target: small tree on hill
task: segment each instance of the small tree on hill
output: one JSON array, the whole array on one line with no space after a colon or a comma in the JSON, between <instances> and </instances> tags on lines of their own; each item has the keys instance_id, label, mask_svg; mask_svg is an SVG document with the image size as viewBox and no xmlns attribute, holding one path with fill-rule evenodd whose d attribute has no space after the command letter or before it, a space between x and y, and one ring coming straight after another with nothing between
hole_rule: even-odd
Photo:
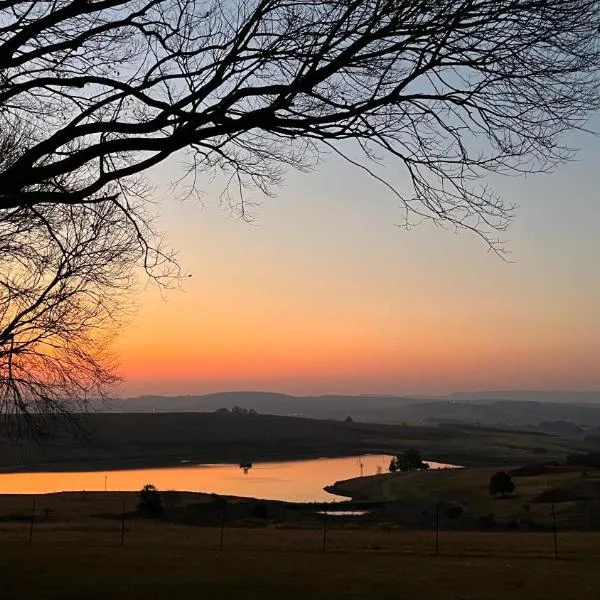
<instances>
[{"instance_id":1,"label":"small tree on hill","mask_svg":"<svg viewBox=\"0 0 600 600\"><path fill-rule=\"evenodd\" d=\"M512 494L515 488L515 484L512 480L510 475L504 471L499 471L490 477L489 486L489 491L490 495L495 496L499 494L503 497L507 494Z\"/></svg>"},{"instance_id":2,"label":"small tree on hill","mask_svg":"<svg viewBox=\"0 0 600 600\"><path fill-rule=\"evenodd\" d=\"M140 492L138 506L138 511L141 516L149 518L157 518L163 515L163 506L160 493L156 487L150 484L146 484Z\"/></svg>"},{"instance_id":3,"label":"small tree on hill","mask_svg":"<svg viewBox=\"0 0 600 600\"><path fill-rule=\"evenodd\" d=\"M429 470L429 465L423 461L420 451L416 449L409 449L393 458L389 468L390 472L402 471Z\"/></svg>"}]
</instances>

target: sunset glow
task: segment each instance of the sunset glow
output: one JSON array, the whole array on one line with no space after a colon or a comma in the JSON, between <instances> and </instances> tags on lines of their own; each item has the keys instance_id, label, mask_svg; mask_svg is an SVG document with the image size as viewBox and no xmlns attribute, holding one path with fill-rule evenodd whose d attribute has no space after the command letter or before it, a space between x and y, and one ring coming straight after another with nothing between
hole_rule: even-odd
<instances>
[{"instance_id":1,"label":"sunset glow","mask_svg":"<svg viewBox=\"0 0 600 600\"><path fill-rule=\"evenodd\" d=\"M397 202L374 181L336 161L327 161L317 173L290 174L278 197L255 208L253 223L241 221L215 205L218 189L207 182L204 208L193 202L162 202L161 226L191 278L185 279L181 290L161 294L151 286L142 293L137 315L121 334L117 345L124 382L118 392L124 396L150 393L187 394L239 389L258 389L295 393L399 393L432 394L481 389L600 389L600 272L598 268L600 209L595 199L598 177L595 166L600 143L582 136L574 142L583 147L579 162L564 166L557 174L530 178L496 179L492 183L503 196L519 204L513 227L506 233L507 261L490 254L482 241L465 232L457 236L426 223L408 231L394 226L403 220ZM173 171L166 169L155 174L159 186L173 178Z\"/></svg>"}]
</instances>

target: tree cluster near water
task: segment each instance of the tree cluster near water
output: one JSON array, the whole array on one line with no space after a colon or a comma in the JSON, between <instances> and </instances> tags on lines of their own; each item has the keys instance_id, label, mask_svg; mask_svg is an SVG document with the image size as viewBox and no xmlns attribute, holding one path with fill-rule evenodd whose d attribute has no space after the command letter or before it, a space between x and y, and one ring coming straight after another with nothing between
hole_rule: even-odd
<instances>
[{"instance_id":1,"label":"tree cluster near water","mask_svg":"<svg viewBox=\"0 0 600 600\"><path fill-rule=\"evenodd\" d=\"M600 107L600 6L598 0L426 0L419 2L388 0L118 0L31 2L0 2L0 408L10 414L29 415L63 411L105 393L116 379L116 366L107 349L127 305L121 303L123 292L134 289L139 268L163 285L180 275L172 253L163 246L152 225L152 188L144 173L171 158L183 164L174 196L200 195L202 176L222 182L221 204L245 218L253 195L271 195L290 169L305 171L315 168L330 154L375 179L397 198L406 226L424 219L479 235L495 252L502 252L501 236L513 216L513 207L492 192L484 179L491 173L549 172L574 154L562 141L567 131L584 128L588 114ZM386 175L401 170L409 186L400 188Z\"/></svg>"},{"instance_id":2,"label":"tree cluster near water","mask_svg":"<svg viewBox=\"0 0 600 600\"><path fill-rule=\"evenodd\" d=\"M408 471L427 470L429 469L429 464L423 461L420 451L416 449L407 449L407 450L391 459L389 467L389 472L396 472L400 471L404 472Z\"/></svg>"}]
</instances>

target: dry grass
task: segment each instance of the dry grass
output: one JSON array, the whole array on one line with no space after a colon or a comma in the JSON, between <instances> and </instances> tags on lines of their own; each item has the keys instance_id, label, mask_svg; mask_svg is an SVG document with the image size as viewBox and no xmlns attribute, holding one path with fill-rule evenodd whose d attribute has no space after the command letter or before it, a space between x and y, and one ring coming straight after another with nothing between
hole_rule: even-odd
<instances>
[{"instance_id":1,"label":"dry grass","mask_svg":"<svg viewBox=\"0 0 600 600\"><path fill-rule=\"evenodd\" d=\"M69 545L121 547L121 513L124 501L126 511L124 545L131 548L153 548L157 551L164 545L177 549L191 548L206 551L218 548L221 542L221 526L198 526L140 519L135 514L136 493L97 492L83 496L78 493L49 494L36 497L36 517L32 533L33 546L59 547ZM371 523L364 528L330 517L327 522L326 549L331 552L386 552L427 556L435 553L435 534L432 528L421 531L402 531L394 521ZM322 522L308 515L299 520L251 526L245 519L236 523L227 522L223 539L225 548L232 550L295 552L320 552L323 544ZM439 533L439 549L442 554L458 556L552 557L554 553L552 532L520 531L443 531ZM30 515L32 496L0 496L0 544L27 544L31 530ZM600 554L600 532L577 532L559 531L559 548L561 556L583 559ZM207 502L211 497L200 494L181 494L181 506Z\"/></svg>"},{"instance_id":2,"label":"dry grass","mask_svg":"<svg viewBox=\"0 0 600 600\"><path fill-rule=\"evenodd\" d=\"M292 551L226 548L222 551L198 547L193 539L183 539L174 544L170 537L149 543L139 543L121 548L69 544L24 546L3 544L0 548L0 597L7 600L76 598L85 600L155 598L184 599L260 598L313 599L418 598L424 600L546 600L550 598L576 598L580 600L596 600L600 591L600 573L594 567L597 559L561 560L534 558L427 556L408 556L382 551L360 552L332 551L325 554L296 548Z\"/></svg>"},{"instance_id":3,"label":"dry grass","mask_svg":"<svg viewBox=\"0 0 600 600\"><path fill-rule=\"evenodd\" d=\"M560 560L554 560L553 534L534 532L439 532L439 556L435 557L435 535L433 531L408 532L377 527L364 530L337 527L331 519L323 554L323 529L295 529L270 526L259 528L225 528L222 548L220 527L194 527L136 519L126 521L125 544L121 547L121 521L90 516L99 512L118 516L124 497L129 508L135 504L135 494L97 493L83 497L79 494L56 494L38 497L36 507L42 520L34 523L32 545L28 544L30 523L4 519L0 524L0 596L1 600L116 599L258 598L313 599L417 598L425 600L546 600L551 597L596 600L600 594L600 571L594 568L600 556L600 533L558 533ZM0 496L0 515L32 506L30 496ZM185 493L181 503L194 503L207 497ZM45 509L52 511L45 519Z\"/></svg>"},{"instance_id":4,"label":"dry grass","mask_svg":"<svg viewBox=\"0 0 600 600\"><path fill-rule=\"evenodd\" d=\"M576 494L583 489L592 494L588 501L558 502L555 506L557 519L561 528L584 528L590 524L600 497L600 472L588 471L589 479L583 482L578 473L558 473L512 478L516 486L515 494L502 498L489 496L488 483L491 475L499 469L474 469L468 468L388 474L354 479L336 483L335 488L337 492L361 500L387 500L398 501L408 512L422 508L430 509L438 503L459 503L464 509L466 516L477 518L492 513L498 522L516 519L530 519L545 526L550 525L552 507L551 503L540 503L535 501L544 492L559 490Z\"/></svg>"}]
</instances>

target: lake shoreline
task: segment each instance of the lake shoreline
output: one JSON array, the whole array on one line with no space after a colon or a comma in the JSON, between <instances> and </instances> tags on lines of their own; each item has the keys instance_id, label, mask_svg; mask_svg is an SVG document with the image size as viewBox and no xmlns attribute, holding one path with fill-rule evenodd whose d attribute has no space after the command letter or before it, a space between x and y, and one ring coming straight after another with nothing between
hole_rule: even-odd
<instances>
[{"instance_id":1,"label":"lake shoreline","mask_svg":"<svg viewBox=\"0 0 600 600\"><path fill-rule=\"evenodd\" d=\"M197 500L202 504L227 502L233 504L262 504L273 507L284 506L294 510L323 511L330 513L358 510L363 511L384 506L386 502L376 500L370 501L353 500L346 497L340 500L324 501L294 501L280 500L250 496L243 496L172 489L159 490L160 495L165 497L171 494L177 494ZM126 501L129 506L136 504L139 499L139 491L125 490L93 491L82 490L80 491L57 491L42 493L0 493L0 513L3 505L6 500L41 498L62 500L75 499L80 500L83 493L92 503L95 499L108 500L115 498Z\"/></svg>"},{"instance_id":2,"label":"lake shoreline","mask_svg":"<svg viewBox=\"0 0 600 600\"><path fill-rule=\"evenodd\" d=\"M195 457L140 457L103 460L99 459L64 461L57 461L29 464L0 465L0 474L37 473L49 473L66 472L70 473L87 472L105 472L131 470L141 470L181 468L197 466L218 466L238 464L222 457L199 455ZM270 454L266 456L255 458L252 462L256 464L272 464L343 458L351 458L357 456L355 451L349 449L345 451L324 453L320 452L307 452L292 454L283 452L276 455ZM377 449L372 452L361 453L361 456L368 456L388 454Z\"/></svg>"},{"instance_id":3,"label":"lake shoreline","mask_svg":"<svg viewBox=\"0 0 600 600\"><path fill-rule=\"evenodd\" d=\"M159 491L174 490L225 497L232 497L298 503L330 503L340 501L339 494L329 494L327 486L340 479L347 479L359 474L381 472L384 464L389 462L389 455L374 454L370 455L310 458L305 460L295 460L247 463L246 467L237 463L197 463L193 461L146 468L132 468L122 463L113 471L103 468L92 470L59 470L61 465L49 464L38 465L36 470L0 473L0 492L39 494L86 491L91 492L109 491L138 492L147 484L155 486Z\"/></svg>"}]
</instances>

